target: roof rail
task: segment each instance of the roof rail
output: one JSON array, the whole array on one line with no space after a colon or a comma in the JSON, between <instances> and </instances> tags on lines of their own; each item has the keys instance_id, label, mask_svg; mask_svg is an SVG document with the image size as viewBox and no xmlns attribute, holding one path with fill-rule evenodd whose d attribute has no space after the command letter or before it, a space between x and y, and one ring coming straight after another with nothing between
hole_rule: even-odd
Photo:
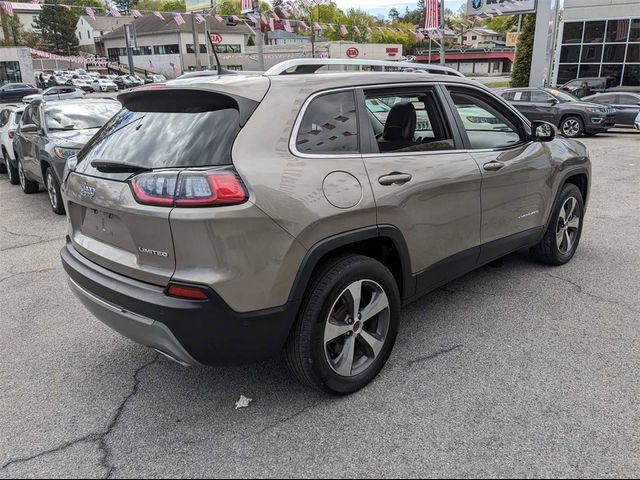
<instances>
[{"instance_id":1,"label":"roof rail","mask_svg":"<svg viewBox=\"0 0 640 480\"><path fill-rule=\"evenodd\" d=\"M367 60L349 59L294 59L285 61L278 64L266 71L264 75L269 76L273 76L293 74L311 74L316 73L321 67L328 66L359 67L369 67L371 71L396 71L426 73L464 77L463 74L452 68L439 65L396 61Z\"/></svg>"}]
</instances>

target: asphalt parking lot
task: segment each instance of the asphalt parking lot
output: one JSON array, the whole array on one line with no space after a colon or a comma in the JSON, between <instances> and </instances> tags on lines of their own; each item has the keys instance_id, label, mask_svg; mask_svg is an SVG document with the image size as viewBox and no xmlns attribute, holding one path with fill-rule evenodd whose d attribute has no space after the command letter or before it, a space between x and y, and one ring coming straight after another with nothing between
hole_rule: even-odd
<instances>
[{"instance_id":1,"label":"asphalt parking lot","mask_svg":"<svg viewBox=\"0 0 640 480\"><path fill-rule=\"evenodd\" d=\"M302 388L290 377L280 358L256 366L185 369L119 336L93 318L70 293L58 256L66 231L66 219L52 214L46 194L24 195L0 176L0 477L321 477L638 477L640 473L640 133L624 131L585 139L594 163L592 192L581 245L573 262L557 269L535 263L520 253L468 275L414 303L404 311L400 335L390 362L376 381L352 397L336 399ZM254 399L247 409L234 410L240 394Z\"/></svg>"}]
</instances>

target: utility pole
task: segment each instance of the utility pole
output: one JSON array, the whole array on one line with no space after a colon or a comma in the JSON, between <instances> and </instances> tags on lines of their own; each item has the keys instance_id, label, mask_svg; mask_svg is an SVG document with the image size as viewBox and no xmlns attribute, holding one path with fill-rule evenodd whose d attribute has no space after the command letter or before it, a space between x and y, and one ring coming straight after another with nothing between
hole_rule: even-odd
<instances>
[{"instance_id":1,"label":"utility pole","mask_svg":"<svg viewBox=\"0 0 640 480\"><path fill-rule=\"evenodd\" d=\"M127 53L130 75L135 76L135 71L133 58L132 51L130 43L130 38L131 24L125 22L124 26L125 40L126 45Z\"/></svg>"},{"instance_id":2,"label":"utility pole","mask_svg":"<svg viewBox=\"0 0 640 480\"><path fill-rule=\"evenodd\" d=\"M258 30L256 38L256 44L258 55L258 67L259 71L265 71L264 52L264 38L262 34L262 22L261 15L260 4L259 0L254 0L254 9L258 18Z\"/></svg>"},{"instance_id":3,"label":"utility pole","mask_svg":"<svg viewBox=\"0 0 640 480\"><path fill-rule=\"evenodd\" d=\"M193 32L194 50L195 54L196 70L199 71L201 70L201 63L199 53L199 34L197 30L195 17L195 13L193 11L191 14L192 34Z\"/></svg>"},{"instance_id":4,"label":"utility pole","mask_svg":"<svg viewBox=\"0 0 640 480\"><path fill-rule=\"evenodd\" d=\"M440 50L440 64L443 65L445 64L445 57L446 53L445 48L445 11L444 0L440 0L440 10L441 22L440 29L441 27Z\"/></svg>"}]
</instances>

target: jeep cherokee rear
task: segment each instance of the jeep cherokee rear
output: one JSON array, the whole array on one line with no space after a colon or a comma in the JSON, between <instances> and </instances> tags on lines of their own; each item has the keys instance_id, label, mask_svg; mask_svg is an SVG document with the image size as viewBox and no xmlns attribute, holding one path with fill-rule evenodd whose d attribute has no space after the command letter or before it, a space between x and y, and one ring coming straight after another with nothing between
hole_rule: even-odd
<instances>
[{"instance_id":1,"label":"jeep cherokee rear","mask_svg":"<svg viewBox=\"0 0 640 480\"><path fill-rule=\"evenodd\" d=\"M257 361L284 351L290 369L302 382L339 395L354 392L372 380L384 366L396 339L401 305L477 267L516 250L531 247L536 257L555 266L571 260L579 242L589 185L590 165L585 147L573 140L554 138L552 126L541 123L531 126L519 113L481 86L458 77L404 73L321 74L317 75L190 77L120 95L124 107L69 164L62 192L70 221L68 242L61 255L73 289L90 311L113 329L186 365ZM367 107L383 103L389 113L382 117Z\"/></svg>"}]
</instances>

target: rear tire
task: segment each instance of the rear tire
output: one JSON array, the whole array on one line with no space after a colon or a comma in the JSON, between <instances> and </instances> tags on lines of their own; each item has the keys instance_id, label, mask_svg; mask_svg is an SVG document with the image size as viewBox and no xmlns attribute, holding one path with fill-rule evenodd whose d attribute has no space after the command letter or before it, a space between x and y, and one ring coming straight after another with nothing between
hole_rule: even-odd
<instances>
[{"instance_id":1,"label":"rear tire","mask_svg":"<svg viewBox=\"0 0 640 480\"><path fill-rule=\"evenodd\" d=\"M51 167L48 167L45 174L45 187L47 191L52 209L56 214L61 215L65 215L65 210L60 191L60 186Z\"/></svg>"},{"instance_id":2,"label":"rear tire","mask_svg":"<svg viewBox=\"0 0 640 480\"><path fill-rule=\"evenodd\" d=\"M39 183L31 180L27 179L24 169L22 161L18 157L18 173L20 184L22 189L25 194L31 194L39 192Z\"/></svg>"},{"instance_id":3,"label":"rear tire","mask_svg":"<svg viewBox=\"0 0 640 480\"><path fill-rule=\"evenodd\" d=\"M580 190L575 184L565 184L557 203L554 208L549 225L541 242L532 248L532 252L535 258L540 262L555 266L564 265L572 259L579 244L583 225L584 211L584 201Z\"/></svg>"},{"instance_id":4,"label":"rear tire","mask_svg":"<svg viewBox=\"0 0 640 480\"><path fill-rule=\"evenodd\" d=\"M356 392L372 381L384 366L393 348L397 334L400 309L400 294L394 277L386 267L374 259L359 255L346 255L334 259L321 268L312 279L285 348L285 356L288 367L301 383L335 395L346 395ZM354 299L360 297L356 305Z\"/></svg>"},{"instance_id":5,"label":"rear tire","mask_svg":"<svg viewBox=\"0 0 640 480\"><path fill-rule=\"evenodd\" d=\"M7 152L4 152L4 161L9 181L11 185L17 185L20 183L17 168L13 167L11 163Z\"/></svg>"},{"instance_id":6,"label":"rear tire","mask_svg":"<svg viewBox=\"0 0 640 480\"><path fill-rule=\"evenodd\" d=\"M562 133L565 137L572 138L577 138L581 136L584 132L584 126L583 122L581 118L576 116L570 116L562 120L559 128Z\"/></svg>"},{"instance_id":7,"label":"rear tire","mask_svg":"<svg viewBox=\"0 0 640 480\"><path fill-rule=\"evenodd\" d=\"M2 151L2 155L3 153L2 162L0 162L0 173L7 173L7 160L8 156L5 150L3 148Z\"/></svg>"}]
</instances>

